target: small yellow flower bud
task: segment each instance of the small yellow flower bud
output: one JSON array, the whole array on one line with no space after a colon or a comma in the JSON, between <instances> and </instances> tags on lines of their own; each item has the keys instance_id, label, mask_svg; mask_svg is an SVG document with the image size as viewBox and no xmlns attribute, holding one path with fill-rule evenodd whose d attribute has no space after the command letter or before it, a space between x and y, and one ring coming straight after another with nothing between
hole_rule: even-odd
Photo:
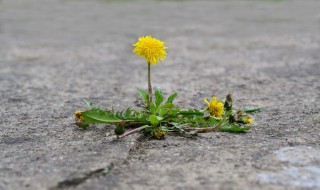
<instances>
[{"instance_id":1,"label":"small yellow flower bud","mask_svg":"<svg viewBox=\"0 0 320 190\"><path fill-rule=\"evenodd\" d=\"M238 120L238 122L246 124L251 124L253 120L252 119L252 118L247 115L245 115L243 114Z\"/></svg>"},{"instance_id":2,"label":"small yellow flower bud","mask_svg":"<svg viewBox=\"0 0 320 190\"><path fill-rule=\"evenodd\" d=\"M153 134L156 138L161 139L163 136L164 138L164 136L166 133L166 131L163 131L158 129L154 131L153 130Z\"/></svg>"},{"instance_id":3,"label":"small yellow flower bud","mask_svg":"<svg viewBox=\"0 0 320 190\"><path fill-rule=\"evenodd\" d=\"M82 111L78 110L76 112L75 110L74 117L76 122L80 121L83 122L84 122L84 119L82 115Z\"/></svg>"},{"instance_id":4,"label":"small yellow flower bud","mask_svg":"<svg viewBox=\"0 0 320 190\"><path fill-rule=\"evenodd\" d=\"M248 117L246 121L247 124L251 124L252 122L252 118Z\"/></svg>"}]
</instances>

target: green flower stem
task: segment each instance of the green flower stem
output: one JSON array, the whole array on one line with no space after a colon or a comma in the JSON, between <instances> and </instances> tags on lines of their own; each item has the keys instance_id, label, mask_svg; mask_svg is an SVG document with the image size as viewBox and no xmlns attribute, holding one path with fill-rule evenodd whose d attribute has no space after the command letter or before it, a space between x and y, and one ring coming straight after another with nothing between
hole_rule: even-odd
<instances>
[{"instance_id":1,"label":"green flower stem","mask_svg":"<svg viewBox=\"0 0 320 190\"><path fill-rule=\"evenodd\" d=\"M226 115L224 115L222 119L218 125L217 127L216 125L216 130L219 130L223 124L226 119Z\"/></svg>"},{"instance_id":2,"label":"green flower stem","mask_svg":"<svg viewBox=\"0 0 320 190\"><path fill-rule=\"evenodd\" d=\"M151 78L151 65L148 61L148 86L149 100L149 105L152 101L152 93Z\"/></svg>"}]
</instances>

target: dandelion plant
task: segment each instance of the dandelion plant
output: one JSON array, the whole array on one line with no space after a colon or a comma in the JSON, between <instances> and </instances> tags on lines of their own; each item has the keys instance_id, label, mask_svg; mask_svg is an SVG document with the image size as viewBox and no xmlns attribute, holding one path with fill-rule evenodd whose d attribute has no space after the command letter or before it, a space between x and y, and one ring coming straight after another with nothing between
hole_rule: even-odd
<instances>
[{"instance_id":1,"label":"dandelion plant","mask_svg":"<svg viewBox=\"0 0 320 190\"><path fill-rule=\"evenodd\" d=\"M148 67L147 71L148 77L148 92L141 88L137 88L138 93L146 105L139 109L133 109L129 107L123 110L103 109L86 100L85 102L90 109L83 111L78 110L74 114L76 125L81 128L85 129L91 125L105 124L109 127L114 126L114 131L118 138L122 138L128 136L137 132L141 132L145 135L161 139L168 133L175 133L186 136L192 136L201 133L217 131L238 133L247 131L251 128L252 118L247 114L260 110L260 108L254 107L247 107L240 109L233 108L233 100L231 94L228 94L224 103L214 96L210 101L203 99L207 105L204 109L185 109L173 103L179 93L173 93L166 98L163 91L158 87L155 91L153 102L153 97L151 79L151 65L157 65L160 60L164 60L167 54L166 50L165 43L151 36L144 36L139 38L137 42L133 44L134 48L133 53L145 59Z\"/></svg>"}]
</instances>

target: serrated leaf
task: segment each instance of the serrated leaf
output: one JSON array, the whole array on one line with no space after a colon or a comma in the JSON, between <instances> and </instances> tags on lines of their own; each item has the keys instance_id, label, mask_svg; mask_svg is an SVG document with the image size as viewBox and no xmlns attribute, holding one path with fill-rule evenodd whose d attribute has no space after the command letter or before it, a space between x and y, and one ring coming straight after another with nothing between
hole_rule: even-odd
<instances>
[{"instance_id":1,"label":"serrated leaf","mask_svg":"<svg viewBox=\"0 0 320 190\"><path fill-rule=\"evenodd\" d=\"M196 116L203 116L204 114L204 113L196 109L192 109L188 110L181 110L180 109L179 114L183 115Z\"/></svg>"},{"instance_id":2,"label":"serrated leaf","mask_svg":"<svg viewBox=\"0 0 320 190\"><path fill-rule=\"evenodd\" d=\"M166 102L167 103L173 103L174 99L176 98L178 94L177 93L173 93L173 94L169 96Z\"/></svg>"},{"instance_id":3,"label":"serrated leaf","mask_svg":"<svg viewBox=\"0 0 320 190\"><path fill-rule=\"evenodd\" d=\"M248 113L252 113L257 112L261 110L261 107L248 106L246 107L241 108L241 111Z\"/></svg>"},{"instance_id":4,"label":"serrated leaf","mask_svg":"<svg viewBox=\"0 0 320 190\"><path fill-rule=\"evenodd\" d=\"M96 105L95 105L91 102L88 101L84 99L83 100L88 107L92 109L100 109L100 107Z\"/></svg>"},{"instance_id":5,"label":"serrated leaf","mask_svg":"<svg viewBox=\"0 0 320 190\"><path fill-rule=\"evenodd\" d=\"M173 122L168 123L171 125L174 125L172 126L178 129L185 130L183 128L187 125L189 124L184 124Z\"/></svg>"},{"instance_id":6,"label":"serrated leaf","mask_svg":"<svg viewBox=\"0 0 320 190\"><path fill-rule=\"evenodd\" d=\"M206 121L212 125L215 125L220 123L221 121L221 119L218 119L216 118L211 117Z\"/></svg>"},{"instance_id":7,"label":"serrated leaf","mask_svg":"<svg viewBox=\"0 0 320 190\"><path fill-rule=\"evenodd\" d=\"M177 107L173 104L171 103L167 103L163 105L162 104L161 109L172 109Z\"/></svg>"},{"instance_id":8,"label":"serrated leaf","mask_svg":"<svg viewBox=\"0 0 320 190\"><path fill-rule=\"evenodd\" d=\"M123 116L126 118L130 117L131 115L132 110L129 108L127 108L124 113Z\"/></svg>"},{"instance_id":9,"label":"serrated leaf","mask_svg":"<svg viewBox=\"0 0 320 190\"><path fill-rule=\"evenodd\" d=\"M222 128L218 129L222 132L240 133L243 133L251 129L251 128L252 127L248 126L241 127L237 125L225 125L223 126L220 127Z\"/></svg>"},{"instance_id":10,"label":"serrated leaf","mask_svg":"<svg viewBox=\"0 0 320 190\"><path fill-rule=\"evenodd\" d=\"M118 118L114 115L108 113L108 112L101 110L96 110L92 109L92 110L85 111L81 114L84 119L85 123L118 123L123 122L123 120ZM126 121L131 121L129 120L128 120Z\"/></svg>"},{"instance_id":11,"label":"serrated leaf","mask_svg":"<svg viewBox=\"0 0 320 190\"><path fill-rule=\"evenodd\" d=\"M156 125L164 118L155 115L151 115L150 114L149 119L152 125Z\"/></svg>"},{"instance_id":12,"label":"serrated leaf","mask_svg":"<svg viewBox=\"0 0 320 190\"><path fill-rule=\"evenodd\" d=\"M173 116L178 114L180 110L178 109L169 109L167 113L169 115Z\"/></svg>"},{"instance_id":13,"label":"serrated leaf","mask_svg":"<svg viewBox=\"0 0 320 190\"><path fill-rule=\"evenodd\" d=\"M162 90L159 88L157 88L155 92L155 102L157 107L163 102L164 98L164 96Z\"/></svg>"},{"instance_id":14,"label":"serrated leaf","mask_svg":"<svg viewBox=\"0 0 320 190\"><path fill-rule=\"evenodd\" d=\"M145 102L148 106L149 103L149 95L145 90L138 88L136 88L138 92L141 97Z\"/></svg>"}]
</instances>

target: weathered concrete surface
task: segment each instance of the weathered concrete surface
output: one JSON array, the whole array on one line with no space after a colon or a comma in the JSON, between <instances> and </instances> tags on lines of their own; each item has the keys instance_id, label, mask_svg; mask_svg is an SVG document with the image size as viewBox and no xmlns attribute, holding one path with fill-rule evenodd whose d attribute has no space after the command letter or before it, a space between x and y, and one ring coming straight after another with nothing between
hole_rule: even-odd
<instances>
[{"instance_id":1,"label":"weathered concrete surface","mask_svg":"<svg viewBox=\"0 0 320 190\"><path fill-rule=\"evenodd\" d=\"M320 102L320 2L316 0L252 1L152 1L58 0L1 0L0 6L0 190L23 189L243 189L320 189ZM85 108L81 99L88 99L107 108L116 107L134 106L137 98L134 87L146 87L145 64L131 53L131 45L138 36L151 34L165 41L168 48L168 57L166 61L152 68L154 86L160 86L167 92L179 91L178 105L189 107L203 107L203 98L216 95L222 98L229 92L235 96L237 106L253 105L266 107L263 111L255 115L254 128L247 134L209 133L194 139L188 139L176 136L169 136L164 140L139 140L138 135L119 141L115 140L111 128L99 126L83 131L73 126L73 110ZM107 166L111 169L108 175L102 175L101 170Z\"/></svg>"}]
</instances>

